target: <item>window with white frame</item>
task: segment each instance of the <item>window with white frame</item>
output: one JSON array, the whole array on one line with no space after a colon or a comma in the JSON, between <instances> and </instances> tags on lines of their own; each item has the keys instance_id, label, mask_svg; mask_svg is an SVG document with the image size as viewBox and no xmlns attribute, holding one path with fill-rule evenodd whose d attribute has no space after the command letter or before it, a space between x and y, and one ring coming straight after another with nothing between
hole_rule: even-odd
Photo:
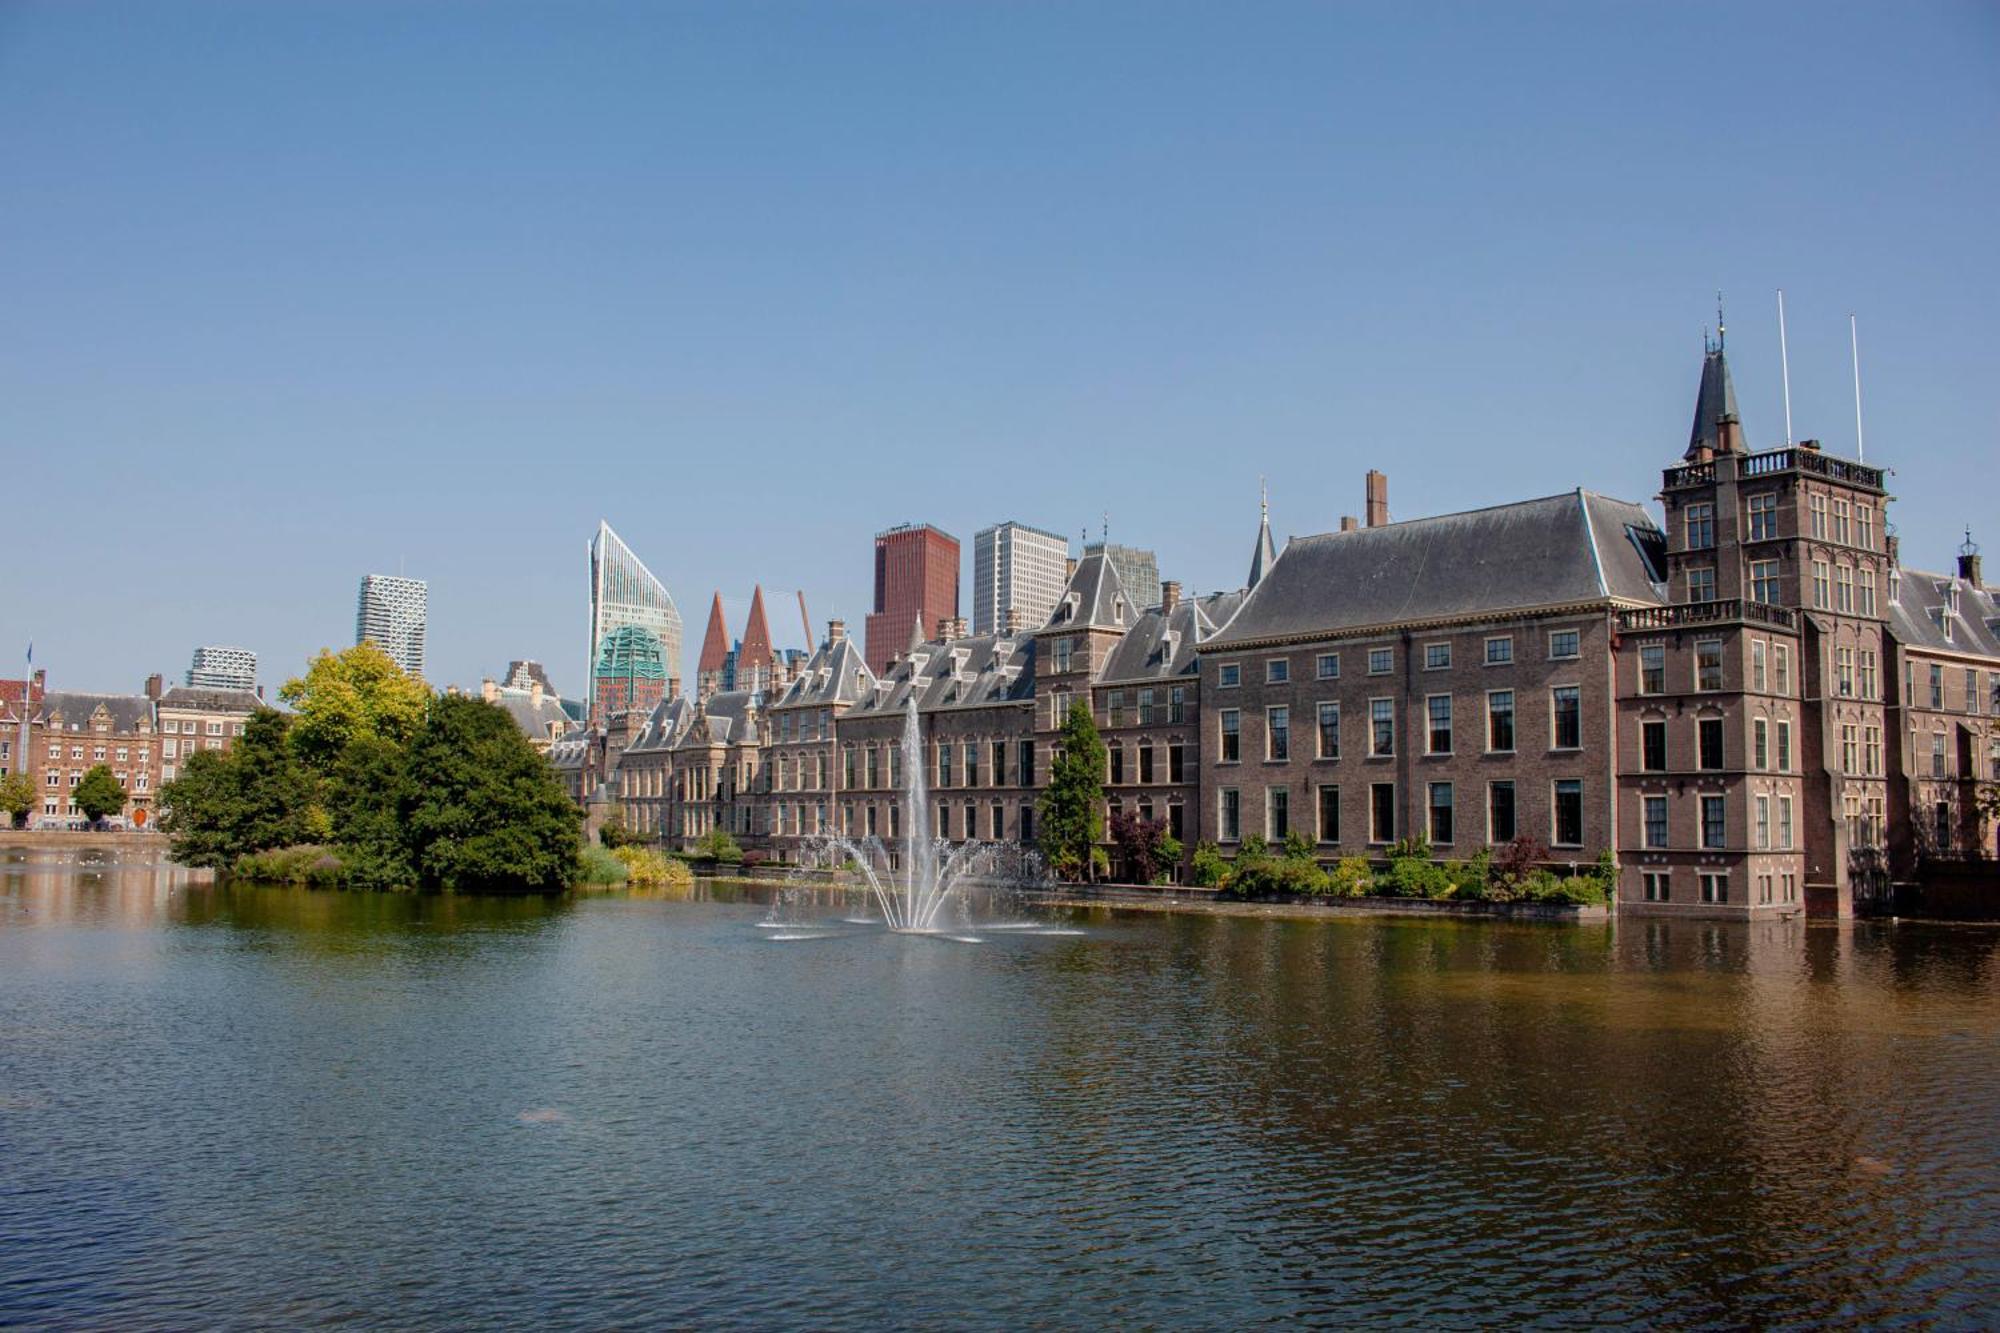
<instances>
[{"instance_id":1,"label":"window with white frame","mask_svg":"<svg viewBox=\"0 0 2000 1333\"><path fill-rule=\"evenodd\" d=\"M1553 631L1549 637L1549 658L1553 660L1575 659L1580 655L1580 632L1574 629Z\"/></svg>"},{"instance_id":2,"label":"window with white frame","mask_svg":"<svg viewBox=\"0 0 2000 1333\"><path fill-rule=\"evenodd\" d=\"M1424 660L1425 670L1441 670L1450 668L1452 664L1452 644L1448 641L1426 643L1424 649Z\"/></svg>"},{"instance_id":3,"label":"window with white frame","mask_svg":"<svg viewBox=\"0 0 2000 1333\"><path fill-rule=\"evenodd\" d=\"M1511 664L1514 659L1512 635L1490 636L1485 641L1485 664L1490 665L1502 665Z\"/></svg>"},{"instance_id":4,"label":"window with white frame","mask_svg":"<svg viewBox=\"0 0 2000 1333\"><path fill-rule=\"evenodd\" d=\"M1370 649L1368 653L1368 674L1373 675L1389 674L1393 669L1393 648L1382 647Z\"/></svg>"}]
</instances>

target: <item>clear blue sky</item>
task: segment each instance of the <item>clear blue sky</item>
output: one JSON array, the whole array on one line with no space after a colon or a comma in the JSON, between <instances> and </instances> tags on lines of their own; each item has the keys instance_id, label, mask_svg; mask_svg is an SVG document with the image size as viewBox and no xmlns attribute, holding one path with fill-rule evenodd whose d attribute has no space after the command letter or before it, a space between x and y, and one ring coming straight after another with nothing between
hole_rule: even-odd
<instances>
[{"instance_id":1,"label":"clear blue sky","mask_svg":"<svg viewBox=\"0 0 2000 1333\"><path fill-rule=\"evenodd\" d=\"M872 533L899 520L930 520L962 537L1005 516L1072 533L1109 513L1113 538L1158 548L1164 575L1203 590L1241 581L1266 473L1279 541L1359 511L1363 470L1384 467L1401 518L1583 487L1645 500L1685 443L1713 292L1727 293L1732 361L1753 448L1783 440L1773 289L1787 289L1796 433L1853 451L1847 311L1860 312L1869 461L1893 465L1906 560L1942 567L1968 521L2000 551L1993 492L2000 410L2000 6L1560 6L774 4L529 6L342 2L222 5L17 3L0 6L0 468L12 557L0 582L0 635L11 675L29 638L59 687L131 690L209 641L254 647L274 684L319 646L349 643L358 575L401 568L431 581L431 679L469 684L527 655L582 692L587 538L604 516L671 586L688 624L690 661L715 587L738 629L752 582L765 583L780 644L801 638L790 590L804 586L816 621L868 611Z\"/></svg>"}]
</instances>

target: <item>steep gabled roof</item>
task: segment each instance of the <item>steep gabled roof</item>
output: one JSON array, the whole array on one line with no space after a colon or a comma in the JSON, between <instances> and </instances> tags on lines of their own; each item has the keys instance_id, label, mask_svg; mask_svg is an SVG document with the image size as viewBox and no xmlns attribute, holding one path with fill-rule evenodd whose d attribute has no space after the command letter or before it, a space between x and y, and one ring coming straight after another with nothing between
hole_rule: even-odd
<instances>
[{"instance_id":1,"label":"steep gabled roof","mask_svg":"<svg viewBox=\"0 0 2000 1333\"><path fill-rule=\"evenodd\" d=\"M1115 566L1106 554L1096 550L1080 559L1044 630L1093 628L1127 630L1137 620L1137 609L1131 605Z\"/></svg>"},{"instance_id":2,"label":"steep gabled roof","mask_svg":"<svg viewBox=\"0 0 2000 1333\"><path fill-rule=\"evenodd\" d=\"M720 671L725 666L730 647L719 590L714 593L698 664L698 671L704 673Z\"/></svg>"},{"instance_id":3,"label":"steep gabled roof","mask_svg":"<svg viewBox=\"0 0 2000 1333\"><path fill-rule=\"evenodd\" d=\"M922 643L882 678L868 696L854 706L849 716L902 712L914 696L919 712L1017 702L1033 698L1034 639L1023 635L991 634Z\"/></svg>"},{"instance_id":4,"label":"steep gabled roof","mask_svg":"<svg viewBox=\"0 0 2000 1333\"><path fill-rule=\"evenodd\" d=\"M1270 530L1268 518L1268 500L1261 504L1260 528L1245 588L1254 589L1276 561L1277 554Z\"/></svg>"},{"instance_id":5,"label":"steep gabled roof","mask_svg":"<svg viewBox=\"0 0 2000 1333\"><path fill-rule=\"evenodd\" d=\"M65 730L86 730L99 707L105 710L113 732L137 732L143 722L150 729L153 716L153 700L143 695L108 695L64 691L47 693L40 698L40 707L34 719L37 725L48 725L51 718L60 714Z\"/></svg>"},{"instance_id":6,"label":"steep gabled roof","mask_svg":"<svg viewBox=\"0 0 2000 1333\"><path fill-rule=\"evenodd\" d=\"M1644 604L1663 601L1661 590L1651 581L1642 544L1659 540L1657 527L1641 506L1579 491L1491 508L1295 539L1233 618L1205 647L1569 604L1608 601Z\"/></svg>"},{"instance_id":7,"label":"steep gabled roof","mask_svg":"<svg viewBox=\"0 0 2000 1333\"><path fill-rule=\"evenodd\" d=\"M873 694L876 677L868 668L861 650L852 639L843 638L837 642L823 642L792 681L774 707L821 706L854 703Z\"/></svg>"},{"instance_id":8,"label":"steep gabled roof","mask_svg":"<svg viewBox=\"0 0 2000 1333\"><path fill-rule=\"evenodd\" d=\"M2000 658L2000 600L1989 590L1952 576L1905 567L1898 571L1898 596L1889 603L1887 618L1895 638L1907 645L1943 652ZM1956 583L1958 611L1951 611L1949 592ZM1946 624L1950 624L1950 637L1946 637Z\"/></svg>"},{"instance_id":9,"label":"steep gabled roof","mask_svg":"<svg viewBox=\"0 0 2000 1333\"><path fill-rule=\"evenodd\" d=\"M1704 358L1689 446L1684 457L1692 460L1703 447L1719 452L1722 446L1721 423L1725 417L1740 421L1733 385L1722 346L1718 344L1709 348Z\"/></svg>"},{"instance_id":10,"label":"steep gabled roof","mask_svg":"<svg viewBox=\"0 0 2000 1333\"><path fill-rule=\"evenodd\" d=\"M1193 675L1196 669L1196 648L1227 622L1246 594L1228 591L1180 601L1170 613L1157 608L1147 611L1111 651L1097 679L1104 683Z\"/></svg>"}]
</instances>

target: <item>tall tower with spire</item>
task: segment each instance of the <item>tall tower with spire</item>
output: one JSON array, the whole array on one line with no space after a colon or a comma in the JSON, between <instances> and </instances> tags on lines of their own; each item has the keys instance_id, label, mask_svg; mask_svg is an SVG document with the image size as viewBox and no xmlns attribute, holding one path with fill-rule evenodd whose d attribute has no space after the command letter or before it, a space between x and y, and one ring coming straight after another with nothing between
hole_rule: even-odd
<instances>
[{"instance_id":1,"label":"tall tower with spire","mask_svg":"<svg viewBox=\"0 0 2000 1333\"><path fill-rule=\"evenodd\" d=\"M1260 477L1260 526L1250 568L1245 586L1246 590L1254 590L1271 568L1277 557L1269 523L1268 488Z\"/></svg>"},{"instance_id":2,"label":"tall tower with spire","mask_svg":"<svg viewBox=\"0 0 2000 1333\"><path fill-rule=\"evenodd\" d=\"M775 654L767 621L761 585L756 585L742 638L736 649L733 689L766 692L772 687L775 671Z\"/></svg>"},{"instance_id":3,"label":"tall tower with spire","mask_svg":"<svg viewBox=\"0 0 2000 1333\"><path fill-rule=\"evenodd\" d=\"M714 593L697 667L696 682L696 698L703 700L720 690L726 688L729 665L730 644L719 590Z\"/></svg>"}]
</instances>

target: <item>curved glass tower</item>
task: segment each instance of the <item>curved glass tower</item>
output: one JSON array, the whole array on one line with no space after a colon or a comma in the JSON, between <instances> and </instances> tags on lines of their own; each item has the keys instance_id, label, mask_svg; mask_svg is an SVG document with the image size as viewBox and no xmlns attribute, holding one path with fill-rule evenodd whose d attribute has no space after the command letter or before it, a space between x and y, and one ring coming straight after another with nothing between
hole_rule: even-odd
<instances>
[{"instance_id":1,"label":"curved glass tower","mask_svg":"<svg viewBox=\"0 0 2000 1333\"><path fill-rule=\"evenodd\" d=\"M596 671L605 637L621 627L635 626L648 630L658 638L665 670L669 679L678 679L682 648L682 619L668 591L604 521L589 545L591 580L591 627L586 669L590 677L591 704L596 705Z\"/></svg>"}]
</instances>

